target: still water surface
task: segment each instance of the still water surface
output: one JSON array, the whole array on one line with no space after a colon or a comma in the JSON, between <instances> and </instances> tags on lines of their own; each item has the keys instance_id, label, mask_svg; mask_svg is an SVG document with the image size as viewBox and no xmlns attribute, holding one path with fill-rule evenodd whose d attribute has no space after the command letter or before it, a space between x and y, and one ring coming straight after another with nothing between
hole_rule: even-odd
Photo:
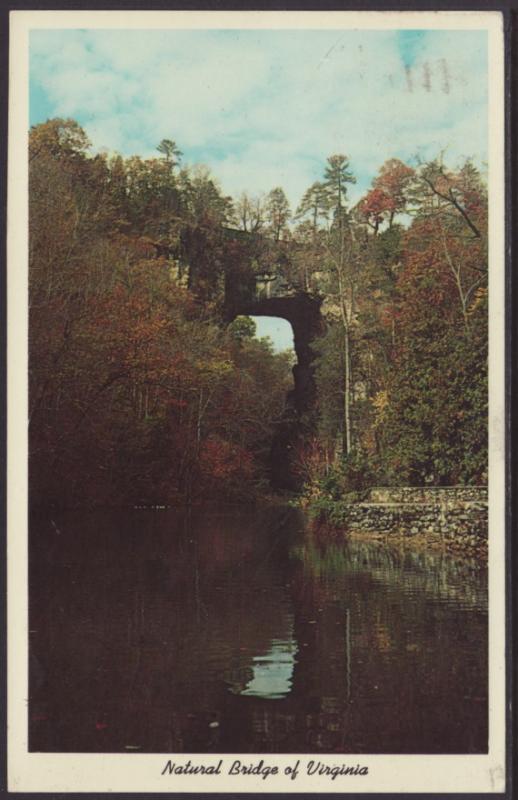
<instances>
[{"instance_id":1,"label":"still water surface","mask_svg":"<svg viewBox=\"0 0 518 800\"><path fill-rule=\"evenodd\" d=\"M30 566L30 750L85 752L472 753L487 751L487 578L473 563L437 553L398 549L376 542L351 541L321 549L304 531L304 517L296 510L278 507L261 510L192 511L71 512L32 520Z\"/></svg>"}]
</instances>

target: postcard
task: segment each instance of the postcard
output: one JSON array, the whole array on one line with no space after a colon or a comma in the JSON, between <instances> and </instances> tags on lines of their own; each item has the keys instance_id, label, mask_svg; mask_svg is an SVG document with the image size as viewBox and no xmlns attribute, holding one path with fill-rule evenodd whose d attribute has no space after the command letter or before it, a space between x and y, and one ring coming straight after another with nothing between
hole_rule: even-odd
<instances>
[{"instance_id":1,"label":"postcard","mask_svg":"<svg viewBox=\"0 0 518 800\"><path fill-rule=\"evenodd\" d=\"M504 38L501 12L18 11L10 16L8 287L8 779L11 792L502 793L505 788L505 449Z\"/></svg>"}]
</instances>

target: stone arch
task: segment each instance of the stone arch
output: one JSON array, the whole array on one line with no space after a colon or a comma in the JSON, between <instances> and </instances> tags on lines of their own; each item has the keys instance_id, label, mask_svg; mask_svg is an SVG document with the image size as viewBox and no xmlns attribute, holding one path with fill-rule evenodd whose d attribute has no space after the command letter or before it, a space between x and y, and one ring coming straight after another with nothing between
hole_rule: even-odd
<instances>
[{"instance_id":1,"label":"stone arch","mask_svg":"<svg viewBox=\"0 0 518 800\"><path fill-rule=\"evenodd\" d=\"M294 338L294 345L297 361L293 368L294 388L287 394L285 411L272 440L271 453L271 481L273 488L284 490L295 491L300 488L301 478L295 468L295 457L297 448L315 431L317 397L313 365L315 354L312 343L323 331L323 321L320 308L322 300L303 292L292 292L288 294L273 296L257 295L239 298L226 313L229 321L240 315L278 317L287 320L292 326Z\"/></svg>"}]
</instances>

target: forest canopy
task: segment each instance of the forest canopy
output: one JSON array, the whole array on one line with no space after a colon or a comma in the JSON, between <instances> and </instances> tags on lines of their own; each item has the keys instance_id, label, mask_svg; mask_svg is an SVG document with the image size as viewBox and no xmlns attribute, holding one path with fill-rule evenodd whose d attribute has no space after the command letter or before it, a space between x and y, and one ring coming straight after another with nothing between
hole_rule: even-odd
<instances>
[{"instance_id":1,"label":"forest canopy","mask_svg":"<svg viewBox=\"0 0 518 800\"><path fill-rule=\"evenodd\" d=\"M30 361L30 482L32 503L58 505L160 503L209 499L251 500L268 491L270 446L285 412L286 393L292 388L292 353L276 353L268 340L255 338L254 322L245 316L230 321L225 315L225 287L262 273L278 272L291 290L321 298L325 332L313 345L317 403L309 432L295 456L300 476L314 492L334 484L340 492L375 484L445 484L485 482L487 475L487 193L482 174L471 161L450 168L443 157L410 166L394 158L382 164L366 195L354 205L348 200L355 169L345 154L332 154L322 166L322 180L309 187L293 211L280 185L264 196L227 197L207 167L183 165L182 154L174 139L162 139L153 158L92 153L86 134L74 120L53 119L30 129L30 247L29 251Z\"/></svg>"}]
</instances>

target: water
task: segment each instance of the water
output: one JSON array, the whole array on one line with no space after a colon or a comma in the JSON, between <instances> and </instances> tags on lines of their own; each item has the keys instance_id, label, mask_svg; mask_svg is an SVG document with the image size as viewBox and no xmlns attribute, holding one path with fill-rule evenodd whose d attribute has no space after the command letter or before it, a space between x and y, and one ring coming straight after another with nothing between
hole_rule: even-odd
<instances>
[{"instance_id":1,"label":"water","mask_svg":"<svg viewBox=\"0 0 518 800\"><path fill-rule=\"evenodd\" d=\"M259 511L152 511L68 513L32 520L30 567L30 750L75 752L398 753L487 753L487 575L474 564L438 553L398 549L375 542L352 541L322 549L304 531L304 518L294 509L272 508Z\"/></svg>"}]
</instances>

